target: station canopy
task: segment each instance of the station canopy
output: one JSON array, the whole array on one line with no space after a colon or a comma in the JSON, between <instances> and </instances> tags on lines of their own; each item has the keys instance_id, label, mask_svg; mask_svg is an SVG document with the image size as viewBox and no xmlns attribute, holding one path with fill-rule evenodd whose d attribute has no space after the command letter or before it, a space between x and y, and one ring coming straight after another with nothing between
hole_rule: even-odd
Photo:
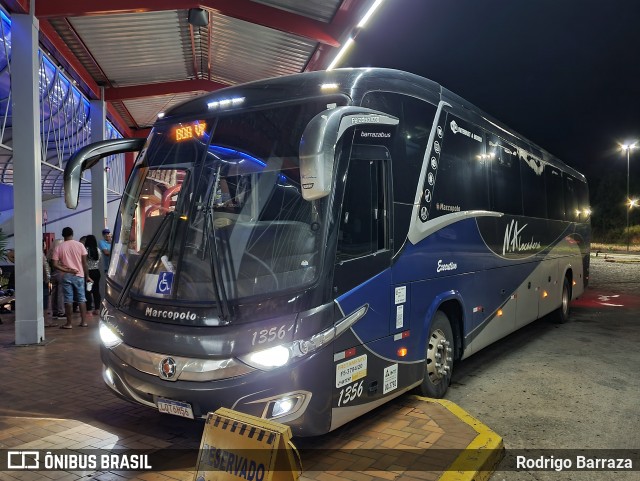
<instances>
[{"instance_id":1,"label":"station canopy","mask_svg":"<svg viewBox=\"0 0 640 481\"><path fill-rule=\"evenodd\" d=\"M0 0L0 23L2 40L0 57L0 185L13 185L12 104L10 77L12 15L28 13L32 2L39 26L40 98L43 199L62 195L62 172L71 153L89 142L91 129L89 114L92 100L105 99L107 109L107 137L145 137L159 114L177 104L208 92L236 84L299 72L325 69L349 45L371 13L376 10L383 0L84 0ZM124 156L120 155L108 160L107 196L119 197L123 191L126 172ZM80 195L90 195L90 172L86 171Z\"/></svg>"}]
</instances>

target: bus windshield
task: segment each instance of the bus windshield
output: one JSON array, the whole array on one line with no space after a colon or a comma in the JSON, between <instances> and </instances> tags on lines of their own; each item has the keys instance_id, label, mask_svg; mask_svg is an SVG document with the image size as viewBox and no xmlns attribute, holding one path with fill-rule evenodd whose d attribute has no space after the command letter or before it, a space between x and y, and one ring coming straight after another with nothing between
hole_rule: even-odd
<instances>
[{"instance_id":1,"label":"bus windshield","mask_svg":"<svg viewBox=\"0 0 640 481\"><path fill-rule=\"evenodd\" d=\"M126 190L117 224L108 276L113 283L127 289L127 295L152 302L158 300L196 304L217 304L221 299L225 301L276 293L304 287L318 278L324 244L327 198L308 202L302 198L298 152L301 135L309 120L322 111L344 103L333 98L308 101L279 107L221 115L194 121L161 125L152 132L147 148L138 161Z\"/></svg>"}]
</instances>

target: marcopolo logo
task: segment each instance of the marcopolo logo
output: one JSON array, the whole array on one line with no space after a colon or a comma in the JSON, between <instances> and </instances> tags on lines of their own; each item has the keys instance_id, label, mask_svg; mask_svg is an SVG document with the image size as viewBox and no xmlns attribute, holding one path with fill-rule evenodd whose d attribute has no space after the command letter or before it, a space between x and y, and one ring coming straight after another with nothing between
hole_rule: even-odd
<instances>
[{"instance_id":1,"label":"marcopolo logo","mask_svg":"<svg viewBox=\"0 0 640 481\"><path fill-rule=\"evenodd\" d=\"M145 311L145 315L149 317L162 318L166 319L181 320L191 320L193 321L197 319L197 314L189 311L185 312L172 311L166 310L160 310L149 307L147 307Z\"/></svg>"}]
</instances>

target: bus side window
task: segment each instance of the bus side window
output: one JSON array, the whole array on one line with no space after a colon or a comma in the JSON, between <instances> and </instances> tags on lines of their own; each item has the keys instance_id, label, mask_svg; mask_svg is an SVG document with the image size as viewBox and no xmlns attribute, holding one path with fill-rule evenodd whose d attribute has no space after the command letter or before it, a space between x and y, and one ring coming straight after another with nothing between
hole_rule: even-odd
<instances>
[{"instance_id":1,"label":"bus side window","mask_svg":"<svg viewBox=\"0 0 640 481\"><path fill-rule=\"evenodd\" d=\"M470 123L449 114L446 120L444 136L442 140L442 152L440 158L433 163L439 163L435 177L434 200L430 217L432 218L456 212L470 210L489 210L487 170L489 163L484 156L484 137L482 129ZM433 182L432 178L426 177L425 189L429 189Z\"/></svg>"},{"instance_id":2,"label":"bus side window","mask_svg":"<svg viewBox=\"0 0 640 481\"><path fill-rule=\"evenodd\" d=\"M511 215L522 215L522 193L520 175L520 165L519 152L517 148L511 144L493 135L489 135L487 152L491 155L490 160L491 172L490 176L491 182L491 210Z\"/></svg>"},{"instance_id":3,"label":"bus side window","mask_svg":"<svg viewBox=\"0 0 640 481\"><path fill-rule=\"evenodd\" d=\"M548 210L548 218L554 220L564 220L565 216L564 195L564 191L561 171L554 167L547 165L545 169L545 181Z\"/></svg>"},{"instance_id":4,"label":"bus side window","mask_svg":"<svg viewBox=\"0 0 640 481\"><path fill-rule=\"evenodd\" d=\"M387 248L386 236L386 202L384 192L385 177L384 173L386 161L382 160L375 160L351 158L348 169L338 235L337 261L346 260L365 256Z\"/></svg>"},{"instance_id":5,"label":"bus side window","mask_svg":"<svg viewBox=\"0 0 640 481\"><path fill-rule=\"evenodd\" d=\"M576 188L578 203L578 209L580 210L579 221L583 222L587 221L590 215L590 208L589 193L587 183L576 179Z\"/></svg>"},{"instance_id":6,"label":"bus side window","mask_svg":"<svg viewBox=\"0 0 640 481\"><path fill-rule=\"evenodd\" d=\"M564 183L564 194L566 214L565 212L566 220L576 222L579 220L580 213L579 206L577 188L577 180L567 174L563 175Z\"/></svg>"},{"instance_id":7,"label":"bus side window","mask_svg":"<svg viewBox=\"0 0 640 481\"><path fill-rule=\"evenodd\" d=\"M544 162L540 159L524 152L524 156L520 156L523 206L524 215L530 217L547 218L547 204L545 192Z\"/></svg>"}]
</instances>

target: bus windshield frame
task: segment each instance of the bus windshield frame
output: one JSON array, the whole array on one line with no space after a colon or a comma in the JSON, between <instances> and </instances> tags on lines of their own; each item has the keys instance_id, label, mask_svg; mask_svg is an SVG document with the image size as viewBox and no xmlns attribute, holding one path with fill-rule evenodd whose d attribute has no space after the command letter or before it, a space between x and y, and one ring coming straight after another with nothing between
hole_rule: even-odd
<instances>
[{"instance_id":1,"label":"bus windshield frame","mask_svg":"<svg viewBox=\"0 0 640 481\"><path fill-rule=\"evenodd\" d=\"M126 189L116 225L112 251L113 257L108 274L109 282L120 289L120 295L153 303L209 305L283 294L311 285L320 276L327 220L328 198L309 201L302 197L298 151L302 132L307 123L320 112L348 103L348 97L336 95L246 110L238 110L197 120L159 124L153 129L146 147L139 157Z\"/></svg>"}]
</instances>

